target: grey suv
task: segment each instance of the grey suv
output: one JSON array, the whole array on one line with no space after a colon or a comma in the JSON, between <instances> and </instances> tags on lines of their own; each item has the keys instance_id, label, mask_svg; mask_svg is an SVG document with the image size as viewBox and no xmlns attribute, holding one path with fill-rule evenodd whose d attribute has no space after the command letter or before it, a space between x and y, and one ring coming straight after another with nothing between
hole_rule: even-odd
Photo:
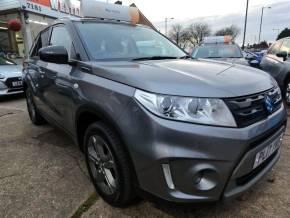
<instances>
[{"instance_id":1,"label":"grey suv","mask_svg":"<svg viewBox=\"0 0 290 218\"><path fill-rule=\"evenodd\" d=\"M39 125L47 121L63 129L85 153L88 170L93 183L100 196L111 205L118 206L127 205L137 193L145 193L170 202L194 202L215 201L236 196L249 188L271 169L279 158L281 142L286 124L286 112L281 99L280 89L270 75L261 71L244 66L203 60L191 60L186 53L159 33L150 28L123 22L81 18L77 19L61 19L41 32L34 43L24 69L24 84L27 100L28 112L33 123Z\"/></svg>"}]
</instances>

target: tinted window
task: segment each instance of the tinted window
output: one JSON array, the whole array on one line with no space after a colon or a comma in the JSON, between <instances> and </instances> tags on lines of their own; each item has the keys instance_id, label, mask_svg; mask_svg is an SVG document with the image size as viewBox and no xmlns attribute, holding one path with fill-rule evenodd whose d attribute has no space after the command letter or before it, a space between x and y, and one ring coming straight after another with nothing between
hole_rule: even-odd
<instances>
[{"instance_id":1,"label":"tinted window","mask_svg":"<svg viewBox=\"0 0 290 218\"><path fill-rule=\"evenodd\" d=\"M220 45L206 45L200 46L194 49L192 56L194 58L242 58L243 56L240 49L237 45L228 45L222 44Z\"/></svg>"},{"instance_id":2,"label":"tinted window","mask_svg":"<svg viewBox=\"0 0 290 218\"><path fill-rule=\"evenodd\" d=\"M30 56L33 57L39 56L38 55L38 51L42 46L42 44L41 39L40 34L36 39L33 46Z\"/></svg>"},{"instance_id":3,"label":"tinted window","mask_svg":"<svg viewBox=\"0 0 290 218\"><path fill-rule=\"evenodd\" d=\"M48 29L47 29L40 33L38 37L37 37L33 46L32 52L31 53L31 57L35 57L39 55L38 54L39 49L48 45L48 42L50 31L49 27Z\"/></svg>"},{"instance_id":4,"label":"tinted window","mask_svg":"<svg viewBox=\"0 0 290 218\"><path fill-rule=\"evenodd\" d=\"M53 27L50 40L50 45L60 46L64 46L66 48L70 58L71 56L72 58L72 54L74 57L75 52L74 51L73 45L70 35L69 37L69 33L64 26L55 26L57 27Z\"/></svg>"},{"instance_id":5,"label":"tinted window","mask_svg":"<svg viewBox=\"0 0 290 218\"><path fill-rule=\"evenodd\" d=\"M277 41L279 42L274 43L270 48L268 52L268 54L276 55L278 53L281 46L282 41Z\"/></svg>"},{"instance_id":6,"label":"tinted window","mask_svg":"<svg viewBox=\"0 0 290 218\"><path fill-rule=\"evenodd\" d=\"M83 23L78 22L77 26L82 37L83 41L86 45L92 57L99 60L108 59L112 60L117 59L132 59L141 57L164 56L168 56L179 57L187 55L179 48L170 41L152 29L146 27L120 24L100 23L95 23L91 22Z\"/></svg>"}]
</instances>

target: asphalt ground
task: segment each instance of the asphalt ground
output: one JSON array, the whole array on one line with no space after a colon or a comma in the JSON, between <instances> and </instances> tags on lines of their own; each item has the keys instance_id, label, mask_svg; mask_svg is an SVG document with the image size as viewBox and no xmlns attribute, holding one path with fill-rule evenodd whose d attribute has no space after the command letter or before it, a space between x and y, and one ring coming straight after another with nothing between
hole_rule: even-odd
<instances>
[{"instance_id":1,"label":"asphalt ground","mask_svg":"<svg viewBox=\"0 0 290 218\"><path fill-rule=\"evenodd\" d=\"M264 177L258 184L238 198L228 202L221 202L210 204L195 205L184 207L175 207L144 200L139 200L126 209L118 209L110 207L96 194L88 176L83 155L77 146L63 133L49 125L35 126L30 122L26 108L25 99L21 96L0 99L0 217L76 217L114 217L118 218L127 217L251 217L269 217L290 218L290 129L288 128L283 142L281 159L271 172Z\"/></svg>"}]
</instances>

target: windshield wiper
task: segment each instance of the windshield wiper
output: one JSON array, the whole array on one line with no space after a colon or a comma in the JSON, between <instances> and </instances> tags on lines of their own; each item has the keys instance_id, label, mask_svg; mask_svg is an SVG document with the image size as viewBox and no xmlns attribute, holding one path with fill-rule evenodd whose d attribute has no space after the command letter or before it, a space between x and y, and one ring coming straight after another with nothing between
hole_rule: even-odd
<instances>
[{"instance_id":1,"label":"windshield wiper","mask_svg":"<svg viewBox=\"0 0 290 218\"><path fill-rule=\"evenodd\" d=\"M179 57L179 59L192 59L192 57L188 55L184 55L186 56Z\"/></svg>"},{"instance_id":2,"label":"windshield wiper","mask_svg":"<svg viewBox=\"0 0 290 218\"><path fill-rule=\"evenodd\" d=\"M171 59L177 59L180 57L170 56L150 56L146 57L142 57L131 59L134 61L150 60L156 60Z\"/></svg>"}]
</instances>

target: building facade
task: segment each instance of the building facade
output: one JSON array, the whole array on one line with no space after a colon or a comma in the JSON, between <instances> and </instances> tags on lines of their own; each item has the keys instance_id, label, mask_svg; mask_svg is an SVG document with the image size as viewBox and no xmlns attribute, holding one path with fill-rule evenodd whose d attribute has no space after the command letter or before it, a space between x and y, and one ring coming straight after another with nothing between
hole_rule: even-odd
<instances>
[{"instance_id":1,"label":"building facade","mask_svg":"<svg viewBox=\"0 0 290 218\"><path fill-rule=\"evenodd\" d=\"M67 16L80 16L80 0L0 0L0 53L4 54L10 58L19 58L23 57L28 54L30 48L34 40L38 33L48 25L54 22L56 18ZM8 27L8 22L12 19L18 19L21 23L21 31L11 31Z\"/></svg>"}]
</instances>

